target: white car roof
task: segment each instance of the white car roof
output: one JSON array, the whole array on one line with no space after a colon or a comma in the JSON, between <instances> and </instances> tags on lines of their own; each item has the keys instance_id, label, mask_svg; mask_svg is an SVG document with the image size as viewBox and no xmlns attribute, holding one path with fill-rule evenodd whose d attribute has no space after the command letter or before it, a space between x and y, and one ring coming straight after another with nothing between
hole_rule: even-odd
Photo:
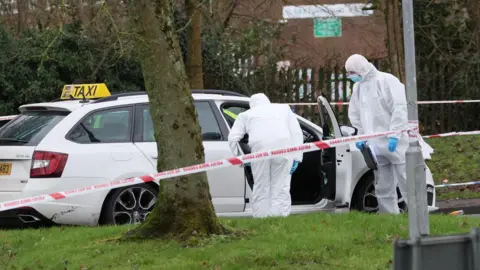
<instances>
[{"instance_id":1,"label":"white car roof","mask_svg":"<svg viewBox=\"0 0 480 270\"><path fill-rule=\"evenodd\" d=\"M91 101L84 103L80 100L73 100L59 101L38 103L23 105L18 108L21 112L28 108L37 107L42 107L54 110L58 109L62 110L73 111L83 107L88 107L92 109L96 109L101 108L122 105L127 105L141 103L148 103L149 100L146 94L136 95L119 97L115 100L104 102L100 102L96 103ZM243 101L248 102L250 98L246 97L236 96L232 96L216 94L200 94L194 93L192 95L195 100L222 100Z\"/></svg>"},{"instance_id":2,"label":"white car roof","mask_svg":"<svg viewBox=\"0 0 480 270\"><path fill-rule=\"evenodd\" d=\"M24 105L20 106L19 110L22 112L27 108L32 107L44 107L48 109L56 110L60 109L61 110L74 111L80 108L83 108L89 111L97 109L106 108L115 106L128 105L142 103L148 103L149 100L147 94L142 94L140 95L122 96L117 98L116 100L95 103L91 101L83 103L79 100L71 100L39 103ZM235 96L231 95L211 94L205 94L193 93L192 96L195 100L203 100L240 101L249 102L249 97ZM320 130L322 129L315 124L297 114L297 117L312 126Z\"/></svg>"},{"instance_id":3,"label":"white car roof","mask_svg":"<svg viewBox=\"0 0 480 270\"><path fill-rule=\"evenodd\" d=\"M37 107L43 107L53 109L58 109L72 111L84 105L84 103L82 103L78 100L69 100L65 101L58 101L50 102L36 103L23 105L19 107L19 109L22 113L26 108Z\"/></svg>"}]
</instances>

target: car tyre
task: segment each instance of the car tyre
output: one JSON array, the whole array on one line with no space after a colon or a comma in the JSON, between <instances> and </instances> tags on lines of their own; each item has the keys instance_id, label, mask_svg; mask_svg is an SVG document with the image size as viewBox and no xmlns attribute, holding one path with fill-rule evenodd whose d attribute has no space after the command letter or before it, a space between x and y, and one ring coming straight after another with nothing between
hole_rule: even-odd
<instances>
[{"instance_id":1,"label":"car tyre","mask_svg":"<svg viewBox=\"0 0 480 270\"><path fill-rule=\"evenodd\" d=\"M363 212L370 213L378 213L378 202L376 198L374 186L374 177L373 173L368 173L370 174L365 175L358 184L352 197L351 204L351 209ZM397 195L399 200L399 204L400 212L403 213L407 211L407 206L402 197L398 187L397 188Z\"/></svg>"},{"instance_id":2,"label":"car tyre","mask_svg":"<svg viewBox=\"0 0 480 270\"><path fill-rule=\"evenodd\" d=\"M143 184L120 188L112 191L107 197L104 203L101 216L100 223L104 225L114 225L137 224L144 222L149 214L152 210L157 200L158 189L147 183Z\"/></svg>"}]
</instances>

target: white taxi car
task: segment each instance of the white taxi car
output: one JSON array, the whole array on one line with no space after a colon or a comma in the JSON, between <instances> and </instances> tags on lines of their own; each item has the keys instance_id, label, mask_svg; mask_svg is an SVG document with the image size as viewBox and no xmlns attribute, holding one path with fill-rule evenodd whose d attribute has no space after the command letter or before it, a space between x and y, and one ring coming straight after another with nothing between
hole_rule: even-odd
<instances>
[{"instance_id":1,"label":"white taxi car","mask_svg":"<svg viewBox=\"0 0 480 270\"><path fill-rule=\"evenodd\" d=\"M0 202L36 195L53 193L142 175L155 173L158 157L149 110L148 96L144 92L116 94L96 99L85 99L85 92L82 99L71 99L24 105L19 108L20 114L0 129ZM305 153L303 161L293 175L291 185L292 213L335 210L339 208L375 212L377 207L373 184L373 173L367 167L360 152L352 144L319 151ZM7 211L0 212L0 226L22 227L55 224L94 225L101 224L121 224L142 222L155 204L159 182L145 184L103 191ZM202 132L206 162L232 157L227 141L228 133L235 120L233 116L249 108L249 98L233 92L217 90L193 90L193 96ZM228 167L207 172L214 209L219 216L248 216L253 213L249 201L254 180L249 167ZM320 127L298 115L298 119L304 134L304 142L310 142L353 135L356 129L345 126L339 126L327 99L321 98L320 113ZM433 183L426 183L429 209L435 211L435 191ZM241 143L244 153L249 153L248 145Z\"/></svg>"}]
</instances>

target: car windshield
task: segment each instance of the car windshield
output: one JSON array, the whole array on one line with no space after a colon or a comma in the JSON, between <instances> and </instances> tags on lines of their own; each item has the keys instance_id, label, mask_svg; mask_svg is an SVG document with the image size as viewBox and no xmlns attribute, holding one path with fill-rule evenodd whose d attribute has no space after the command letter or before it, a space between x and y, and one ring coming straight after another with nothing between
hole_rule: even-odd
<instances>
[{"instance_id":1,"label":"car windshield","mask_svg":"<svg viewBox=\"0 0 480 270\"><path fill-rule=\"evenodd\" d=\"M0 146L5 145L23 145L34 146L38 144L55 125L56 125L70 112L60 111L26 111L0 128Z\"/></svg>"}]
</instances>

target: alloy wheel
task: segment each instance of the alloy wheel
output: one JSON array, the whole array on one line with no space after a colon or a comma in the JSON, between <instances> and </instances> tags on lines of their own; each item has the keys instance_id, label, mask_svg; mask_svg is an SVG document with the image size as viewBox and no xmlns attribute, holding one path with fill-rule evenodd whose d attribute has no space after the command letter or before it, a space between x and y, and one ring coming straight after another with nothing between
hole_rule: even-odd
<instances>
[{"instance_id":1,"label":"alloy wheel","mask_svg":"<svg viewBox=\"0 0 480 270\"><path fill-rule=\"evenodd\" d=\"M152 210L157 200L157 196L149 190L143 187L132 187L127 189L126 189L118 195L114 203L113 214L113 220L115 225L136 224L144 222L149 214Z\"/></svg>"}]
</instances>

